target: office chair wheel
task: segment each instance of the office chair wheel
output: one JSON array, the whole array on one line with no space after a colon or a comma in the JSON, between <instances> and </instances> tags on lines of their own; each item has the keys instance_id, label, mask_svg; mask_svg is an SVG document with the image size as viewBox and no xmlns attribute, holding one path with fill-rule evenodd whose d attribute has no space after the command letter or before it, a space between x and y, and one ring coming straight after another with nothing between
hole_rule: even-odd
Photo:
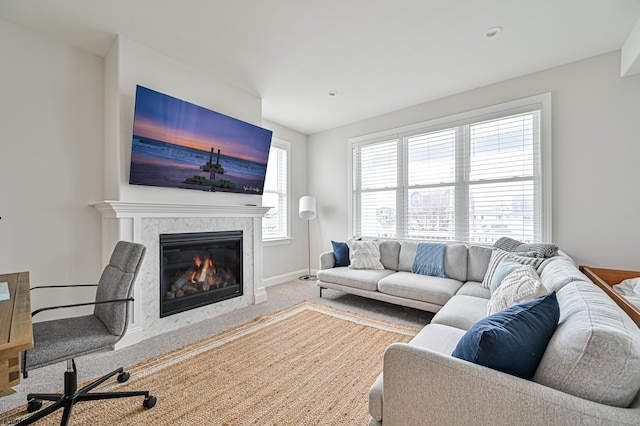
<instances>
[{"instance_id":1,"label":"office chair wheel","mask_svg":"<svg viewBox=\"0 0 640 426\"><path fill-rule=\"evenodd\" d=\"M43 402L37 399L33 399L28 401L27 408L27 412L32 413L39 410L42 406Z\"/></svg>"},{"instance_id":2,"label":"office chair wheel","mask_svg":"<svg viewBox=\"0 0 640 426\"><path fill-rule=\"evenodd\" d=\"M126 372L123 372L118 375L117 379L119 383L123 383L129 380L130 376L130 373Z\"/></svg>"},{"instance_id":3,"label":"office chair wheel","mask_svg":"<svg viewBox=\"0 0 640 426\"><path fill-rule=\"evenodd\" d=\"M150 409L156 405L157 399L155 396L151 395L150 395L144 399L143 403L143 407Z\"/></svg>"}]
</instances>

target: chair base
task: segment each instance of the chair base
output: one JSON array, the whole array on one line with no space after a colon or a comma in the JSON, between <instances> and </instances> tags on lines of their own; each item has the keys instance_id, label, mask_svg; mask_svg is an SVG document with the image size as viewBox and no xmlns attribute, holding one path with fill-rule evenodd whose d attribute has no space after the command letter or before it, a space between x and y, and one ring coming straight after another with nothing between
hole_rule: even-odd
<instances>
[{"instance_id":1,"label":"chair base","mask_svg":"<svg viewBox=\"0 0 640 426\"><path fill-rule=\"evenodd\" d=\"M119 383L126 382L129 378L129 373L123 371L123 368L119 368L89 384L78 390L77 389L77 372L73 363L73 369L69 369L65 372L64 379L64 393L58 394L43 394L35 393L27 395L28 404L27 409L28 412L37 412L31 416L20 421L17 425L29 425L46 416L60 409L64 409L60 425L67 425L70 418L73 406L76 402L129 397L144 396L143 407L150 409L156 404L157 398L146 391L114 392L100 392L88 393L93 389L117 374ZM40 411L43 400L55 402Z\"/></svg>"}]
</instances>

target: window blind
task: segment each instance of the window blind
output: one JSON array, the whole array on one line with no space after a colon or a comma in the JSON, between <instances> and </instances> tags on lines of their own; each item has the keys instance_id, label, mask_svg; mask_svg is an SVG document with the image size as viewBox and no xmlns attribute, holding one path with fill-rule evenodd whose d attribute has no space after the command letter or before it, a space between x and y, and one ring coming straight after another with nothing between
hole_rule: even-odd
<instances>
[{"instance_id":1,"label":"window blind","mask_svg":"<svg viewBox=\"0 0 640 426\"><path fill-rule=\"evenodd\" d=\"M263 237L264 240L286 238L288 233L287 216L288 208L287 185L288 180L287 175L287 149L272 145L270 149L268 161L262 201L263 205L272 207L262 219Z\"/></svg>"},{"instance_id":2,"label":"window blind","mask_svg":"<svg viewBox=\"0 0 640 426\"><path fill-rule=\"evenodd\" d=\"M539 110L469 125L469 141L470 147L469 166L469 241L480 242L492 242L505 235L524 242L540 241L540 217L535 198L540 189L539 130L538 132Z\"/></svg>"},{"instance_id":3,"label":"window blind","mask_svg":"<svg viewBox=\"0 0 640 426\"><path fill-rule=\"evenodd\" d=\"M524 104L488 113L468 114L463 120L456 117L444 118L433 125L413 126L408 130L399 129L391 138L361 138L352 145L352 227L355 236L375 238L397 238L490 243L505 235L524 242L539 242L543 240L544 226L543 220L542 149L543 142L541 129L542 103Z\"/></svg>"},{"instance_id":4,"label":"window blind","mask_svg":"<svg viewBox=\"0 0 640 426\"><path fill-rule=\"evenodd\" d=\"M389 140L365 145L356 149L353 156L354 186L357 213L354 217L357 221L356 228L365 230L369 234L384 237L393 238L397 236L396 209L398 185L398 140Z\"/></svg>"}]
</instances>

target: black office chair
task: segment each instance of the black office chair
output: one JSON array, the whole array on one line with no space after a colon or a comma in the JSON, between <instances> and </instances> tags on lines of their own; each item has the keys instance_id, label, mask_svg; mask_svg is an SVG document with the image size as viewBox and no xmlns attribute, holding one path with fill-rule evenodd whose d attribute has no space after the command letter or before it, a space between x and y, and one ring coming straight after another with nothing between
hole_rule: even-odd
<instances>
[{"instance_id":1,"label":"black office chair","mask_svg":"<svg viewBox=\"0 0 640 426\"><path fill-rule=\"evenodd\" d=\"M64 407L61 425L67 425L74 403L83 401L139 396L144 396L143 407L152 408L158 400L147 391L117 392L89 392L117 374L117 381L122 383L127 381L131 375L120 368L77 390L77 373L74 358L110 347L120 340L125 334L129 320L129 312L133 285L143 260L146 249L144 245L121 241L116 245L109 262L105 268L97 285L96 295L95 302L49 307L33 311L33 316L43 311L81 306L95 305L93 314L84 316L52 320L33 324L34 347L22 353L22 370L24 379L28 377L28 370L67 360L67 369L64 375L64 394L28 394L27 412L38 412L18 423L18 425L28 425ZM55 402L41 410L43 400ZM31 288L76 287L72 286L44 286Z\"/></svg>"}]
</instances>

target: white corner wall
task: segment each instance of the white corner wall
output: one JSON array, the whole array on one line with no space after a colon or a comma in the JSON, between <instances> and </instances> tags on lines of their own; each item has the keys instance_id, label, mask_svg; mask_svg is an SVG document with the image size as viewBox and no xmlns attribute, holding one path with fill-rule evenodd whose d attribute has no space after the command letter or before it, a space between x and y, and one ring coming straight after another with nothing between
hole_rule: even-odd
<instances>
[{"instance_id":1,"label":"white corner wall","mask_svg":"<svg viewBox=\"0 0 640 426\"><path fill-rule=\"evenodd\" d=\"M2 64L0 78L0 220L0 272L30 271L31 285L96 282L101 270L100 214L88 204L103 197L103 60L99 57L0 19L0 56ZM82 297L83 291L76 289L72 292L40 290L33 293L31 306L68 302L70 297Z\"/></svg>"},{"instance_id":2,"label":"white corner wall","mask_svg":"<svg viewBox=\"0 0 640 426\"><path fill-rule=\"evenodd\" d=\"M290 157L290 202L291 240L273 245L269 243L264 244L264 252L263 273L265 286L275 285L298 277L307 273L307 222L298 217L298 200L304 195L313 195L307 193L308 169L307 165L308 159L307 136L270 121L263 120L263 127L270 129L274 132L274 137L290 142L291 146Z\"/></svg>"},{"instance_id":3,"label":"white corner wall","mask_svg":"<svg viewBox=\"0 0 640 426\"><path fill-rule=\"evenodd\" d=\"M309 189L318 199L319 218L315 229L318 235L312 236L312 258L316 267L319 252L331 249L330 239L343 240L347 237L349 190L347 184L348 138L458 113L546 92L552 92L553 242L557 244L580 264L621 269L640 270L638 243L640 239L640 197L638 171L638 160L640 156L640 75L620 78L620 51L536 73L376 117L309 137Z\"/></svg>"}]
</instances>

